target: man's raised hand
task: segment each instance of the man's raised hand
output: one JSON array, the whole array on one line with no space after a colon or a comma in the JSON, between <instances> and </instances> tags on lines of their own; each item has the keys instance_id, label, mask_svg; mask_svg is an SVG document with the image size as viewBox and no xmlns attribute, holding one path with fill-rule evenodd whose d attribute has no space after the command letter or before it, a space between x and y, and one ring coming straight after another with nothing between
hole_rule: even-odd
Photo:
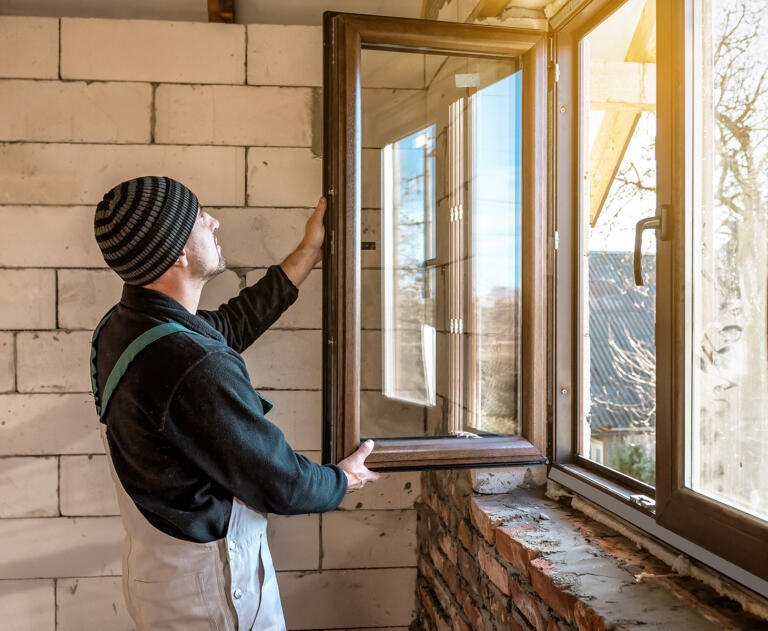
<instances>
[{"instance_id":1,"label":"man's raised hand","mask_svg":"<svg viewBox=\"0 0 768 631\"><path fill-rule=\"evenodd\" d=\"M315 263L319 262L322 258L322 247L325 233L323 219L327 204L325 197L321 197L319 200L315 210L307 221L305 229L305 234L301 244L317 252Z\"/></svg>"},{"instance_id":2,"label":"man's raised hand","mask_svg":"<svg viewBox=\"0 0 768 631\"><path fill-rule=\"evenodd\" d=\"M355 491L364 487L366 483L378 480L380 475L370 470L365 466L364 462L373 450L374 444L374 440L366 440L353 454L339 462L338 466L343 470L347 477L348 485L347 492Z\"/></svg>"}]
</instances>

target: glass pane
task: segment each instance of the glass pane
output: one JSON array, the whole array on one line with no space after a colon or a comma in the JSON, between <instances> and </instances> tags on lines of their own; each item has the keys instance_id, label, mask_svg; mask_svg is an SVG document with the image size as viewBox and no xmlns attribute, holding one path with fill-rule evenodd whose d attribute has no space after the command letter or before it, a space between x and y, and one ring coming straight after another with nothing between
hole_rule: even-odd
<instances>
[{"instance_id":1,"label":"glass pane","mask_svg":"<svg viewBox=\"0 0 768 631\"><path fill-rule=\"evenodd\" d=\"M693 164L693 210L689 215L691 232L689 285L691 297L689 355L691 399L689 417L687 477L690 488L760 517L768 519L768 340L766 334L766 308L768 269L768 108L768 5L762 0L715 0L697 5L694 51Z\"/></svg>"},{"instance_id":2,"label":"glass pane","mask_svg":"<svg viewBox=\"0 0 768 631\"><path fill-rule=\"evenodd\" d=\"M655 485L655 447L656 367L654 334L655 312L655 240L652 232L646 235L643 251L644 286L635 286L633 271L633 254L636 222L656 213L655 138L656 134L655 75L655 3L644 0L630 0L580 41L580 189L581 401L579 448L582 456L651 485Z\"/></svg>"},{"instance_id":3,"label":"glass pane","mask_svg":"<svg viewBox=\"0 0 768 631\"><path fill-rule=\"evenodd\" d=\"M521 133L522 88L519 61L369 50L362 50L362 85L361 430L362 437L401 437L518 434L519 428L520 315Z\"/></svg>"}]
</instances>

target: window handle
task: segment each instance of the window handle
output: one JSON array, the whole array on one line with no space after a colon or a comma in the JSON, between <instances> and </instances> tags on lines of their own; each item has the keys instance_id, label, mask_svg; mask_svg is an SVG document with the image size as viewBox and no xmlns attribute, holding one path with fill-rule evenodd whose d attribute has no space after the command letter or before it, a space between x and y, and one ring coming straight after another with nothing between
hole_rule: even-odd
<instances>
[{"instance_id":1,"label":"window handle","mask_svg":"<svg viewBox=\"0 0 768 631\"><path fill-rule=\"evenodd\" d=\"M635 284L639 286L643 286L642 267L642 240L643 232L648 229L653 229L657 231L657 237L663 239L667 239L667 227L668 221L667 219L668 209L667 205L660 207L655 216L644 218L637 222L635 236L634 259L634 270Z\"/></svg>"}]
</instances>

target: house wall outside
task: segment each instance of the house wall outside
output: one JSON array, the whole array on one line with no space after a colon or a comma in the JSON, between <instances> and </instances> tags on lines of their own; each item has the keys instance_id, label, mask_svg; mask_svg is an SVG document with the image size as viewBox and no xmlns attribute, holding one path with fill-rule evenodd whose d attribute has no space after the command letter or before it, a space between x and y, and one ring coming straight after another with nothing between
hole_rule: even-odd
<instances>
[{"instance_id":1,"label":"house wall outside","mask_svg":"<svg viewBox=\"0 0 768 631\"><path fill-rule=\"evenodd\" d=\"M322 48L320 27L204 24L149 21L0 17L0 436L0 607L4 630L132 629L121 595L121 549L123 533L90 393L88 358L91 331L104 312L120 298L121 281L104 263L93 237L92 219L95 205L110 187L128 178L150 174L173 176L191 187L207 210L221 221L218 237L231 268L205 288L200 308L213 308L259 277L295 247L321 191L322 119ZM416 573L416 500L420 487L419 473L392 473L347 498L339 510L322 515L270 516L269 536L288 625L292 629L406 628L414 617ZM269 415L297 450L319 461L321 444L321 269L316 268L301 287L298 302L244 354L254 385L277 405Z\"/></svg>"}]
</instances>

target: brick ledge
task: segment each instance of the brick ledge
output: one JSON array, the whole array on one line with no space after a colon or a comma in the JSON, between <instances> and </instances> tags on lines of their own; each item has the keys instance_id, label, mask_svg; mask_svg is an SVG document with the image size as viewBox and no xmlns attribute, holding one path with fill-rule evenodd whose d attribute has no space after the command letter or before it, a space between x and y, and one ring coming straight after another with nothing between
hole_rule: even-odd
<instances>
[{"instance_id":1,"label":"brick ledge","mask_svg":"<svg viewBox=\"0 0 768 631\"><path fill-rule=\"evenodd\" d=\"M469 503L470 522L485 540L477 546L476 555L480 568L500 591L511 598L535 628L542 628L540 618L521 592L520 582L529 583L537 595L563 620L579 629L669 629L699 631L722 629L766 629L766 622L743 611L739 605L692 578L681 576L655 557L642 550L624 536L560 503L545 497L542 489L516 489L507 494L491 496L472 496ZM458 525L459 539L470 552L474 552L469 525L464 521Z\"/></svg>"}]
</instances>

